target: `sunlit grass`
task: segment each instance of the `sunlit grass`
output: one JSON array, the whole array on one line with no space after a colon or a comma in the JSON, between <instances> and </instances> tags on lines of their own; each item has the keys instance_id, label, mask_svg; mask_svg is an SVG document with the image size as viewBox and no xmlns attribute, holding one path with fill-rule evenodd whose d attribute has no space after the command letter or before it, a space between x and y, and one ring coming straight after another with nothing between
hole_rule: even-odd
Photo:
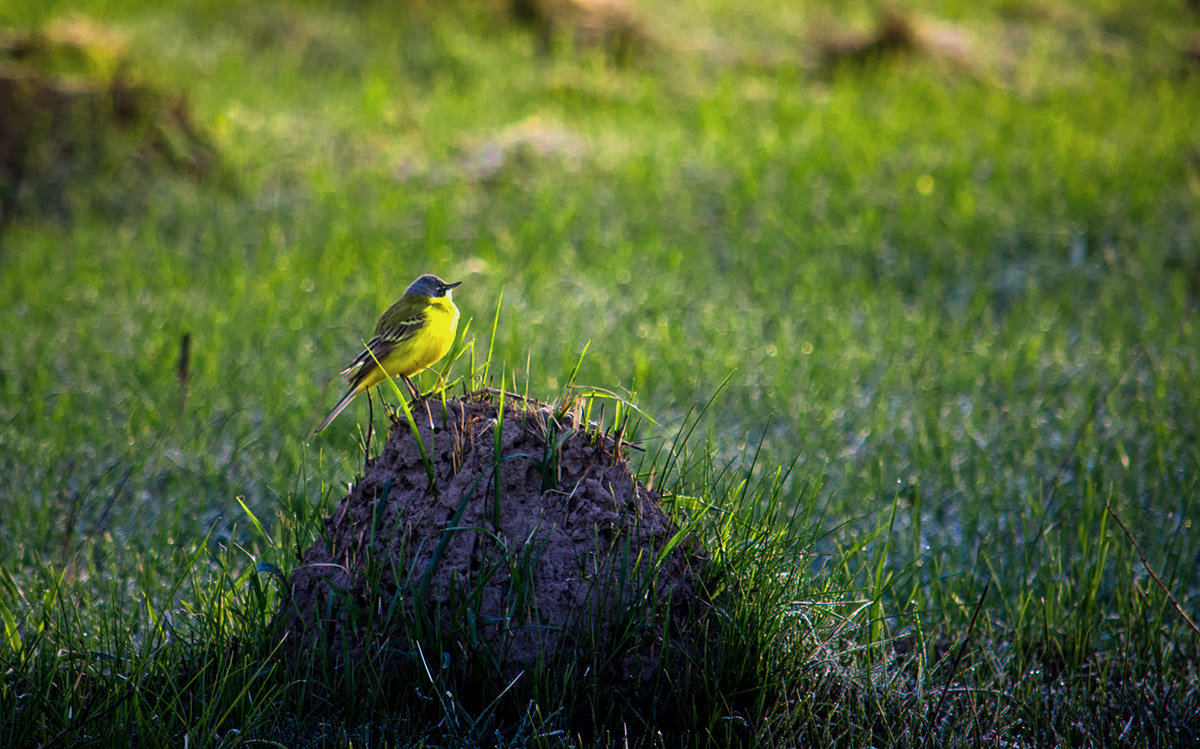
<instances>
[{"instance_id":1,"label":"sunlit grass","mask_svg":"<svg viewBox=\"0 0 1200 749\"><path fill-rule=\"evenodd\" d=\"M256 681L255 650L225 661L212 654L258 631L274 600L264 562L286 571L329 502L361 466L355 404L341 427L307 442L308 432L340 392L336 374L381 310L422 271L465 282L455 298L481 337L451 371L461 377L473 355L533 397L551 398L571 381L628 395L659 424L638 427L649 456L661 456L690 413L719 392L692 438L694 467L676 466L675 494L752 513L738 486L764 486L766 509L741 532L762 535L763 568L730 550L726 568L748 579L783 571L778 527L800 517L807 574L772 591L741 627L747 637L795 637L796 620L842 617L829 651L773 664L766 677L830 696L801 676L808 660L840 659L862 711L818 736L800 695L776 705L812 741L857 744L921 735L985 584L991 586L943 715L946 740L1012 735L1046 743L1084 741L1075 726L1099 725L1094 741L1196 734L1195 640L1104 510L1117 510L1186 611L1198 613L1200 345L1196 322L1200 257L1197 75L1183 54L1186 9L1165 2L1141 12L1066 2L919 9L968 39L972 65L916 57L830 72L815 66L809 34L818 22L871 28L873 4L800 11L787 4L707 4L691 13L654 2L644 10L658 45L625 68L595 52L542 54L531 34L472 5L456 14L375 2L332 9L280 3L230 12L219 4L70 6L123 33L140 71L187 94L238 179L223 189L159 180L94 187L106 196L67 220L25 216L3 225L0 246L0 423L0 566L4 571L6 700L39 695L5 730L40 741L105 728L108 701L84 711L61 690L118 674L134 686L157 668L153 691L111 693L123 712L195 677L212 691L163 697L178 708L166 727L131 717L152 743L228 730L282 736L286 713ZM547 708L512 737L528 741L554 718ZM191 336L187 389L176 378L183 334ZM235 718L203 713L206 698L235 708ZM41 20L69 13L51 2L28 12ZM988 707L993 733L965 718ZM253 533L239 498L273 537ZM778 722L761 740L789 743ZM544 137L546 153L520 138Z\"/></svg>"}]
</instances>

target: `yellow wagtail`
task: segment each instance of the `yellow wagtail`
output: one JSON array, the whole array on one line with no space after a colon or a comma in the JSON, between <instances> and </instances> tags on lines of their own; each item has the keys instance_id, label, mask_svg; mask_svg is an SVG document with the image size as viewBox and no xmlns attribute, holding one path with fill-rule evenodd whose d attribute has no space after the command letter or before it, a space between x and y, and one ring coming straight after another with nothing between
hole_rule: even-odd
<instances>
[{"instance_id":1,"label":"yellow wagtail","mask_svg":"<svg viewBox=\"0 0 1200 749\"><path fill-rule=\"evenodd\" d=\"M451 290L462 282L447 283L435 275L427 274L421 276L409 286L404 295L379 317L372 336L365 348L341 374L349 381L349 390L313 433L320 433L358 395L385 380L387 376L401 377L416 398L417 392L409 377L438 362L449 350L454 339L459 313L452 300Z\"/></svg>"}]
</instances>

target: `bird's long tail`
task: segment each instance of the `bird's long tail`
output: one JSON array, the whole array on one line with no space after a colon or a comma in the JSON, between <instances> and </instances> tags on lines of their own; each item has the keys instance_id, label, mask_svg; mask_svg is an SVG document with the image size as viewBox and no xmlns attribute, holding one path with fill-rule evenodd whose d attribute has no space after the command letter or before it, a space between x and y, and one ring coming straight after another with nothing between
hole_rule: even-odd
<instances>
[{"instance_id":1,"label":"bird's long tail","mask_svg":"<svg viewBox=\"0 0 1200 749\"><path fill-rule=\"evenodd\" d=\"M361 388L357 387L351 387L348 391L321 423L313 432L314 435L322 431L346 408L356 395L360 392Z\"/></svg>"}]
</instances>

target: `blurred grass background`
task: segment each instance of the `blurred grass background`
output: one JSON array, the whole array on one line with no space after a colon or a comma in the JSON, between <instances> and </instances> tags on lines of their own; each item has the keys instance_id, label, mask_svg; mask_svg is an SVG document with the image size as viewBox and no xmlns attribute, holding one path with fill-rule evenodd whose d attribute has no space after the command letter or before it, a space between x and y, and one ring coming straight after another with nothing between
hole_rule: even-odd
<instances>
[{"instance_id":1,"label":"blurred grass background","mask_svg":"<svg viewBox=\"0 0 1200 749\"><path fill-rule=\"evenodd\" d=\"M1188 2L909 2L899 8L910 35L898 49L868 52L886 8L878 3L633 3L623 37L587 41L569 15L529 26L501 2L82 2L6 3L0 25L22 28L68 25L103 41L128 75L183 94L230 178L214 182L121 167L67 187L57 208L6 215L0 236L0 418L0 561L13 588L35 587L47 568L70 568L74 587L94 590L97 604L122 606L189 565L188 550L244 521L238 496L262 519L275 516L280 497L308 497L352 479L359 462L354 408L312 442L307 434L341 392L336 377L380 311L423 271L464 282L455 297L483 353L499 295L504 292L493 357L533 395L554 396L586 344L579 382L629 393L661 426L641 425L645 442L669 440L687 412L719 392L703 423L720 462L762 447L760 467L797 462L785 494L813 486L829 529L814 567L846 565L880 524L888 524L887 622L900 635L921 615L927 628L958 639L986 583L986 641L1082 653L1153 650L1164 664L1197 646L1103 510L1111 502L1187 611L1200 617L1199 301L1200 295L1200 14ZM191 339L186 395L176 374L183 335Z\"/></svg>"}]
</instances>

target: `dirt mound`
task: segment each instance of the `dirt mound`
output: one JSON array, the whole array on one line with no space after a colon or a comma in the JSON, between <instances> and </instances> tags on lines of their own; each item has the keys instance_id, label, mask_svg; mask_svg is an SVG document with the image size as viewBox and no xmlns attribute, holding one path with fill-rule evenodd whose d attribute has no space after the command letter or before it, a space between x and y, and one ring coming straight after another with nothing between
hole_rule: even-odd
<instances>
[{"instance_id":1,"label":"dirt mound","mask_svg":"<svg viewBox=\"0 0 1200 749\"><path fill-rule=\"evenodd\" d=\"M539 44L545 52L553 49L555 38L560 36L571 40L577 48L597 48L603 50L614 63L628 64L649 47L651 39L632 0L511 0L510 13L513 18L533 28L537 33Z\"/></svg>"},{"instance_id":2,"label":"dirt mound","mask_svg":"<svg viewBox=\"0 0 1200 749\"><path fill-rule=\"evenodd\" d=\"M295 651L355 661L380 652L431 653L430 636L463 673L483 670L505 679L561 668L565 664L592 669L619 690L639 689L668 670L675 674L688 659L680 656L695 588L696 558L652 492L632 477L621 441L582 427L577 416L543 407L505 412L503 420L489 398L419 404L413 412L428 462L406 422L394 424L384 449L326 521L326 536L307 550L292 574L281 621Z\"/></svg>"},{"instance_id":3,"label":"dirt mound","mask_svg":"<svg viewBox=\"0 0 1200 749\"><path fill-rule=\"evenodd\" d=\"M968 68L974 64L968 39L962 32L953 26L920 21L911 14L895 7L880 11L874 32L861 32L827 29L820 33L817 42L823 67L829 70L844 66L861 66L874 64L892 58L918 55Z\"/></svg>"},{"instance_id":4,"label":"dirt mound","mask_svg":"<svg viewBox=\"0 0 1200 749\"><path fill-rule=\"evenodd\" d=\"M34 30L0 29L0 224L18 213L69 215L77 193L95 194L122 204L143 189L146 176L159 171L198 180L221 176L216 147L193 121L185 95L160 89L134 74L120 36L81 17ZM113 182L122 182L123 189L114 191Z\"/></svg>"}]
</instances>

